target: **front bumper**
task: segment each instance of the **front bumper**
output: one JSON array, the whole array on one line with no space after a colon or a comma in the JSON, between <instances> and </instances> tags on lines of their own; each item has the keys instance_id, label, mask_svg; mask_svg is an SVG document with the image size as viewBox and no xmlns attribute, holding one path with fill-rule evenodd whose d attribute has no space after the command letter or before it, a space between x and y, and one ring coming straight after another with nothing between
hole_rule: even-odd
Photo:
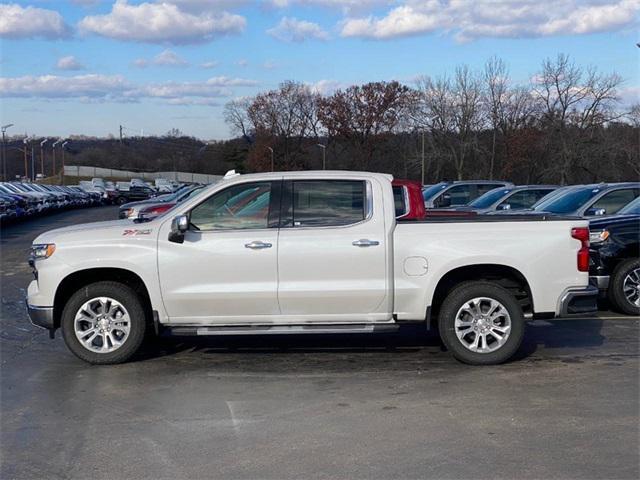
<instances>
[{"instance_id":1,"label":"front bumper","mask_svg":"<svg viewBox=\"0 0 640 480\"><path fill-rule=\"evenodd\" d=\"M599 291L597 287L591 285L581 288L573 288L566 290L560 300L558 316L563 317L571 316L592 314L597 311L597 303Z\"/></svg>"},{"instance_id":2,"label":"front bumper","mask_svg":"<svg viewBox=\"0 0 640 480\"><path fill-rule=\"evenodd\" d=\"M45 307L29 305L25 300L28 315L32 324L36 326L50 330L54 330L55 328L54 322L53 307Z\"/></svg>"}]
</instances>

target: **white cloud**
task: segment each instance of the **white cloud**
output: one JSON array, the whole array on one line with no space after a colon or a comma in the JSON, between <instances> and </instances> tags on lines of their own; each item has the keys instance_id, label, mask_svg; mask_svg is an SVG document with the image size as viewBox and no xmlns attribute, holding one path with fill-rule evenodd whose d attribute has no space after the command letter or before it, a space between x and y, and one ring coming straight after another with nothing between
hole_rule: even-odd
<instances>
[{"instance_id":1,"label":"white cloud","mask_svg":"<svg viewBox=\"0 0 640 480\"><path fill-rule=\"evenodd\" d=\"M398 2L395 0L270 0L271 6L278 8L286 8L297 5L302 6L312 6L324 7L333 10L337 9L345 13L368 10L381 5L390 5Z\"/></svg>"},{"instance_id":2,"label":"white cloud","mask_svg":"<svg viewBox=\"0 0 640 480\"><path fill-rule=\"evenodd\" d=\"M316 23L289 17L283 17L278 25L266 31L269 35L279 40L287 42L303 42L308 39L329 40L329 34L325 31Z\"/></svg>"},{"instance_id":3,"label":"white cloud","mask_svg":"<svg viewBox=\"0 0 640 480\"><path fill-rule=\"evenodd\" d=\"M245 59L240 59L236 61L235 64L240 67L247 67L248 65L248 61Z\"/></svg>"},{"instance_id":4,"label":"white cloud","mask_svg":"<svg viewBox=\"0 0 640 480\"><path fill-rule=\"evenodd\" d=\"M65 77L52 75L34 76L28 76L9 78L0 77L0 96L5 97L63 98L73 98L88 97L103 98L119 96L125 91L128 85L124 78L120 75L110 76L93 74Z\"/></svg>"},{"instance_id":5,"label":"white cloud","mask_svg":"<svg viewBox=\"0 0 640 480\"><path fill-rule=\"evenodd\" d=\"M458 41L468 41L484 37L520 38L559 35L576 35L618 30L638 24L638 13L640 9L640 0L503 0L478 0L471 2L460 0L405 0L402 5L394 7L382 16L347 17L341 24L341 36L346 37L355 37L375 39L388 39L434 32L453 33Z\"/></svg>"},{"instance_id":6,"label":"white cloud","mask_svg":"<svg viewBox=\"0 0 640 480\"><path fill-rule=\"evenodd\" d=\"M62 57L57 61L56 65L56 69L61 70L82 70L85 68L84 65L79 62L74 56L70 55L71 56L66 56Z\"/></svg>"},{"instance_id":7,"label":"white cloud","mask_svg":"<svg viewBox=\"0 0 640 480\"><path fill-rule=\"evenodd\" d=\"M17 4L0 4L0 38L41 38L54 39L63 38L69 36L71 31L69 27L64 21L63 17L57 11L32 7L31 6L23 7Z\"/></svg>"},{"instance_id":8,"label":"white cloud","mask_svg":"<svg viewBox=\"0 0 640 480\"><path fill-rule=\"evenodd\" d=\"M120 40L154 43L185 44L191 44L208 42L220 36L242 32L247 24L244 17L223 11L217 12L203 12L199 14L195 14L183 11L173 3L143 3L135 5L128 4L127 0L117 0L109 14L88 16L79 21L79 27L82 32L95 34Z\"/></svg>"},{"instance_id":9,"label":"white cloud","mask_svg":"<svg viewBox=\"0 0 640 480\"><path fill-rule=\"evenodd\" d=\"M156 55L152 60L141 59L137 59L132 63L136 66L140 68L145 68L151 65L160 66L185 66L189 63L174 52L168 49L167 49Z\"/></svg>"},{"instance_id":10,"label":"white cloud","mask_svg":"<svg viewBox=\"0 0 640 480\"><path fill-rule=\"evenodd\" d=\"M211 69L216 67L220 64L219 63L218 61L208 61L200 64L199 66L204 69Z\"/></svg>"},{"instance_id":11,"label":"white cloud","mask_svg":"<svg viewBox=\"0 0 640 480\"><path fill-rule=\"evenodd\" d=\"M14 97L41 98L52 99L71 98L94 101L98 100L105 101L126 102L137 101L144 98L162 99L171 104L179 104L183 98L191 99L189 104L212 104L206 99L213 99L223 97L231 97L233 94L232 87L243 87L254 86L258 83L248 79L220 76L197 82L165 82L137 85L128 81L120 75L112 76L93 74L63 77L54 75L30 76L7 78L0 77L0 96L5 98Z\"/></svg>"}]
</instances>

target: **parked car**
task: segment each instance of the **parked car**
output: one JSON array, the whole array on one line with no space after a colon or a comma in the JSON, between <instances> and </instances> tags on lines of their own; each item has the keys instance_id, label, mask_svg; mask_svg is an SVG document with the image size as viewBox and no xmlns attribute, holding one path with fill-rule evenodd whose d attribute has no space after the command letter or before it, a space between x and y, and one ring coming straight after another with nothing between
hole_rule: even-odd
<instances>
[{"instance_id":1,"label":"parked car","mask_svg":"<svg viewBox=\"0 0 640 480\"><path fill-rule=\"evenodd\" d=\"M36 278L28 287L27 306L32 322L53 332L59 327L70 350L81 359L98 365L124 362L137 352L149 327L168 335L217 335L267 333L346 333L396 330L399 323L418 322L428 326L437 318L441 339L455 358L470 364L496 364L510 359L523 339L525 314L533 318L592 313L596 307L597 289L589 285L588 222L578 219L546 216L506 217L471 216L454 218L397 220L390 175L361 172L308 171L238 175L230 172L225 179L175 207L172 213L140 225L114 221L72 226L43 233L33 241L31 260Z\"/></svg>"},{"instance_id":2,"label":"parked car","mask_svg":"<svg viewBox=\"0 0 640 480\"><path fill-rule=\"evenodd\" d=\"M125 204L129 202L143 200L147 199L156 195L155 190L145 185L134 185L132 184L128 190L124 191L118 190L115 198L115 202L119 205Z\"/></svg>"},{"instance_id":3,"label":"parked car","mask_svg":"<svg viewBox=\"0 0 640 480\"><path fill-rule=\"evenodd\" d=\"M483 214L495 211L500 211L504 210L517 211L531 208L537 202L559 187L551 185L526 185L524 186L509 186L493 189L464 206L454 207L456 210L463 211L468 210Z\"/></svg>"},{"instance_id":4,"label":"parked car","mask_svg":"<svg viewBox=\"0 0 640 480\"><path fill-rule=\"evenodd\" d=\"M499 187L512 186L511 182L495 181L471 180L467 181L441 182L423 189L423 197L426 208L442 208L465 205L491 190Z\"/></svg>"},{"instance_id":5,"label":"parked car","mask_svg":"<svg viewBox=\"0 0 640 480\"><path fill-rule=\"evenodd\" d=\"M149 221L157 217L166 213L176 205L198 194L203 190L204 186L198 186L184 193L175 200L166 202L142 204L139 209L135 220L140 221Z\"/></svg>"},{"instance_id":6,"label":"parked car","mask_svg":"<svg viewBox=\"0 0 640 480\"><path fill-rule=\"evenodd\" d=\"M174 193L161 195L143 200L125 203L119 206L118 218L122 219L126 218L133 219L138 218L141 209L151 205L155 205L163 203L178 203L188 197L189 194L196 188L201 188L201 186L190 186L187 188L181 189Z\"/></svg>"},{"instance_id":7,"label":"parked car","mask_svg":"<svg viewBox=\"0 0 640 480\"><path fill-rule=\"evenodd\" d=\"M614 214L631 202L640 195L640 183L636 182L623 183L580 185L569 188L561 194L539 203L533 208L533 212L546 212L555 214L590 217Z\"/></svg>"},{"instance_id":8,"label":"parked car","mask_svg":"<svg viewBox=\"0 0 640 480\"><path fill-rule=\"evenodd\" d=\"M590 254L590 280L592 284L599 288L600 292L607 296L613 306L621 312L631 315L640 315L640 214L624 214L622 215L595 219L590 221L591 239Z\"/></svg>"}]
</instances>

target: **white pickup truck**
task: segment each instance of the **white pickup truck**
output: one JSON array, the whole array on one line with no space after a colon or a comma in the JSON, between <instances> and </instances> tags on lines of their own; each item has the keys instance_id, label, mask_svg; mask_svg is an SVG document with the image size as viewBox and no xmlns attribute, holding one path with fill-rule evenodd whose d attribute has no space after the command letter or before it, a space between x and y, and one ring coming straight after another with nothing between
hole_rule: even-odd
<instances>
[{"instance_id":1,"label":"white pickup truck","mask_svg":"<svg viewBox=\"0 0 640 480\"><path fill-rule=\"evenodd\" d=\"M389 331L406 322L424 322L428 329L436 320L442 340L454 357L469 364L493 364L506 361L517 351L523 337L525 319L590 313L596 309L597 289L588 286L588 223L580 219L524 216L396 219L396 205L404 199L392 187L390 175L355 172L310 172L239 175L233 173L153 221L142 223L122 220L73 226L46 232L35 239L30 260L36 278L28 287L27 307L32 322L53 332L59 327L70 350L82 360L100 365L126 361L139 349L144 337L155 334L232 335L278 333L343 333Z\"/></svg>"}]
</instances>

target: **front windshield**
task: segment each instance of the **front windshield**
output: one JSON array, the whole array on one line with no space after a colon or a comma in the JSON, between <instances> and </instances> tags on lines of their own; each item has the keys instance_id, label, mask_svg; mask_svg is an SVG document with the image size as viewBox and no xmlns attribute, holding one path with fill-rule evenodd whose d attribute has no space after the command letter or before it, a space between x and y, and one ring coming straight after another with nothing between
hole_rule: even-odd
<instances>
[{"instance_id":1,"label":"front windshield","mask_svg":"<svg viewBox=\"0 0 640 480\"><path fill-rule=\"evenodd\" d=\"M476 208L488 208L508 194L512 190L508 189L499 188L490 191L482 195L475 200L469 203L469 207Z\"/></svg>"},{"instance_id":2,"label":"front windshield","mask_svg":"<svg viewBox=\"0 0 640 480\"><path fill-rule=\"evenodd\" d=\"M618 215L623 215L636 214L640 215L640 197L638 197L617 212Z\"/></svg>"},{"instance_id":3,"label":"front windshield","mask_svg":"<svg viewBox=\"0 0 640 480\"><path fill-rule=\"evenodd\" d=\"M544 202L541 202L534 210L539 211L561 214L570 213L575 211L581 207L602 190L596 187L588 187L586 188L578 188L569 190L564 194L553 197Z\"/></svg>"},{"instance_id":4,"label":"front windshield","mask_svg":"<svg viewBox=\"0 0 640 480\"><path fill-rule=\"evenodd\" d=\"M442 182L424 189L422 192L424 200L428 200L434 196L439 192L445 188L448 184L444 182Z\"/></svg>"}]
</instances>

